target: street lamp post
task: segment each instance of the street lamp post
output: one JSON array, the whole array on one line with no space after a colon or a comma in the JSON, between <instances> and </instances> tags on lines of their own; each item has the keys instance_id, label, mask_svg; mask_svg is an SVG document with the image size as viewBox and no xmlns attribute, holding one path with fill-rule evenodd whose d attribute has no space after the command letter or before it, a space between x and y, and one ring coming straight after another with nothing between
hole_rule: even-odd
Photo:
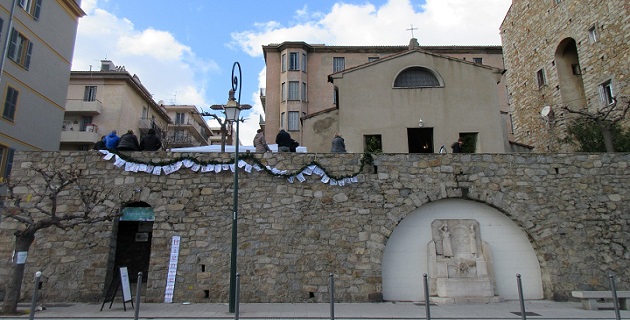
<instances>
[{"instance_id":1,"label":"street lamp post","mask_svg":"<svg viewBox=\"0 0 630 320\"><path fill-rule=\"evenodd\" d=\"M239 117L241 109L240 105L241 85L240 81L242 76L240 64L235 62L232 69L232 88L230 92L228 101L224 108L226 116L226 121L236 122L235 146L234 161L234 178L233 201L232 229L231 250L230 278L229 299L229 313L235 313L236 289L237 253L237 232L238 210L238 179L239 133ZM234 75L237 68L238 70L238 77ZM238 100L233 96L238 93Z\"/></svg>"}]
</instances>

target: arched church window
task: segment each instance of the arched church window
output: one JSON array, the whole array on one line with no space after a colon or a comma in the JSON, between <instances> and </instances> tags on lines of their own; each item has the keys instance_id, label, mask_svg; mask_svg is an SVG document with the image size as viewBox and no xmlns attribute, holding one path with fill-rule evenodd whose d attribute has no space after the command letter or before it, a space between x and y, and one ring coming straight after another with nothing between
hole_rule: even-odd
<instances>
[{"instance_id":1,"label":"arched church window","mask_svg":"<svg viewBox=\"0 0 630 320\"><path fill-rule=\"evenodd\" d=\"M428 69L421 67L411 67L401 72L397 77L394 83L394 88L406 88L429 87L439 87L440 83L438 79L434 73Z\"/></svg>"}]
</instances>

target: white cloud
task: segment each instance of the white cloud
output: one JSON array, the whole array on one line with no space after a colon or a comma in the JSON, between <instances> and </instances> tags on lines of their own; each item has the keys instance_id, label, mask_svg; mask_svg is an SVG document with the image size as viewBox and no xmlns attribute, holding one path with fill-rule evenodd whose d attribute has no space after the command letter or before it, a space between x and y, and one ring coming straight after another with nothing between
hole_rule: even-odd
<instances>
[{"instance_id":1,"label":"white cloud","mask_svg":"<svg viewBox=\"0 0 630 320\"><path fill-rule=\"evenodd\" d=\"M161 60L171 62L183 59L184 54L190 54L192 49L179 43L175 39L169 32L161 31L150 28L140 32L135 32L131 34L124 34L118 39L117 46L117 52L123 55L152 57Z\"/></svg>"},{"instance_id":2,"label":"white cloud","mask_svg":"<svg viewBox=\"0 0 630 320\"><path fill-rule=\"evenodd\" d=\"M196 57L191 48L181 43L169 32L150 28L143 30L137 30L131 21L116 16L99 8L97 0L90 0L82 2L82 7L88 15L80 19L72 68L74 70L98 70L100 66L100 60L105 59L112 60L114 64L124 66L129 73L138 75L143 84L153 95L156 101L162 100L166 103L205 105L212 104L207 102L204 95L208 80L208 74L219 70L217 64L210 60L205 61Z\"/></svg>"}]
</instances>

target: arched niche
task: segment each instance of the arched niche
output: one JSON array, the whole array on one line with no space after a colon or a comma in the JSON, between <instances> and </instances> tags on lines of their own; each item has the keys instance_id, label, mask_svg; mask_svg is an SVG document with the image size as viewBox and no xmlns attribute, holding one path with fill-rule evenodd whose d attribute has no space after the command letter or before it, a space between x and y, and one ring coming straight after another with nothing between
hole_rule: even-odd
<instances>
[{"instance_id":1,"label":"arched niche","mask_svg":"<svg viewBox=\"0 0 630 320\"><path fill-rule=\"evenodd\" d=\"M431 225L434 220L445 219L468 219L477 221L479 225L478 232L482 241L486 242L492 254L494 274L496 285L496 295L507 300L518 299L516 273L522 274L524 299L543 299L543 292L540 266L533 248L526 235L515 223L502 213L486 204L460 199L445 199L426 204L412 212L402 220L392 233L384 250L382 266L383 299L387 301L424 301L423 274L429 273L427 244L432 241L432 232Z\"/></svg>"}]
</instances>

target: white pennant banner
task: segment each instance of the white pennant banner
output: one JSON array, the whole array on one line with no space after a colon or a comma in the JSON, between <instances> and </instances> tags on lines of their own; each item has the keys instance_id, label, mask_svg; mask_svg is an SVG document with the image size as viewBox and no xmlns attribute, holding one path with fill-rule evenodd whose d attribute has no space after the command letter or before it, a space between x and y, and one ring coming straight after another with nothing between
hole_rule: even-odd
<instances>
[{"instance_id":1,"label":"white pennant banner","mask_svg":"<svg viewBox=\"0 0 630 320\"><path fill-rule=\"evenodd\" d=\"M179 171L182 167L187 168L194 172L211 173L219 173L223 171L229 171L233 172L239 168L243 169L246 173L251 173L253 169L260 171L265 169L256 163L250 164L241 158L237 164L211 164L203 165L196 163L190 159L185 159L168 165L156 166L148 164L131 162L123 159L119 156L106 150L99 150L100 153L104 155L103 159L109 161L113 159L115 166L120 168L124 166L125 172L143 172L159 176L163 174L167 175ZM300 172L287 177L288 183L294 183L296 180L302 183L306 181L306 177L315 174L321 177L320 182L334 186L344 186L349 184L358 183L358 179L356 176L343 178L338 180L329 177L321 167L313 164L308 166ZM266 169L275 175L286 175L288 170L282 170L266 165Z\"/></svg>"}]
</instances>

